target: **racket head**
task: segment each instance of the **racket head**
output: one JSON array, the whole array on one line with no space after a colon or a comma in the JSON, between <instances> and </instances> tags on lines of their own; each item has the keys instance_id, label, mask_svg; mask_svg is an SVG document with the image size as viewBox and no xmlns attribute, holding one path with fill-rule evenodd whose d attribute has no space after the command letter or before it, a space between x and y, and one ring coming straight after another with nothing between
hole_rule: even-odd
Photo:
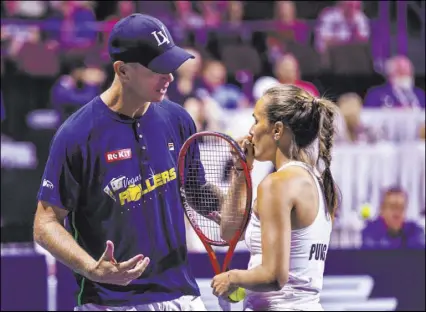
<instances>
[{"instance_id":1,"label":"racket head","mask_svg":"<svg viewBox=\"0 0 426 312\"><path fill-rule=\"evenodd\" d=\"M209 244L213 246L230 246L233 254L233 250L244 232L250 218L252 201L252 184L250 170L247 164L245 154L234 139L227 135L219 132L203 131L194 134L185 141L179 153L178 160L178 180L181 199L185 213L192 227L204 244ZM204 195L207 199L208 194L203 193L200 187L203 183L207 182L221 190L221 179L226 178L234 168L229 165L229 161L243 169L241 173L245 178L245 187L244 214L242 217L241 223L232 240L228 242L220 238L220 225L210 219L203 217L203 211L206 215L211 207L207 209L201 205L190 204L199 200L199 202ZM190 188L198 189L187 192ZM192 207L197 205L197 210ZM197 186L187 187L194 184ZM206 167L208 171L206 174Z\"/></svg>"}]
</instances>

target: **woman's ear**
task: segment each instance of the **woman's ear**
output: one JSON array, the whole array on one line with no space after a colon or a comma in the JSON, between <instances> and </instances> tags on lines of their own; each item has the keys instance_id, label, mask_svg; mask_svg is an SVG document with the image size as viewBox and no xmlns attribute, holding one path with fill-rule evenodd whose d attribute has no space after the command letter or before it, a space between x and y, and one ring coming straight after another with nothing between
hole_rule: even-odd
<instances>
[{"instance_id":1,"label":"woman's ear","mask_svg":"<svg viewBox=\"0 0 426 312\"><path fill-rule=\"evenodd\" d=\"M279 121L275 123L273 129L274 138L276 141L280 139L283 136L284 132L284 124L280 121Z\"/></svg>"}]
</instances>

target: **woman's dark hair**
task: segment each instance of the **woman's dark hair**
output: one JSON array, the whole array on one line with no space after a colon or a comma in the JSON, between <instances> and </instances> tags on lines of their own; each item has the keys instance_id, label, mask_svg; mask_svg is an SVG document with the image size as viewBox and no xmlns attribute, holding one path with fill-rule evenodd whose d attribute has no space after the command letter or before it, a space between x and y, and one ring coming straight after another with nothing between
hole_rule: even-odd
<instances>
[{"instance_id":1,"label":"woman's dark hair","mask_svg":"<svg viewBox=\"0 0 426 312\"><path fill-rule=\"evenodd\" d=\"M340 202L338 189L335 183L330 169L332 157L332 151L334 135L334 121L337 111L337 106L332 102L324 98L318 98L314 97L304 90L298 87L291 85L281 85L268 89L264 94L268 99L265 110L269 123L274 124L281 121L293 134L293 139L290 158L297 160L302 158L301 152L305 150L314 142L316 138L319 138L319 160L322 160L325 168L322 173L322 185L326 200L329 213L333 219Z\"/></svg>"}]
</instances>

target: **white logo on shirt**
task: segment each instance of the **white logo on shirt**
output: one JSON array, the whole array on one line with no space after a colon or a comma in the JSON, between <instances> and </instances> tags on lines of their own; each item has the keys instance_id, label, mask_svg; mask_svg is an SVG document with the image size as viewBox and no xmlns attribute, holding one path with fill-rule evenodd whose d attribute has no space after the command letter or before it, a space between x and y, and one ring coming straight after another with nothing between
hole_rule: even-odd
<instances>
[{"instance_id":1,"label":"white logo on shirt","mask_svg":"<svg viewBox=\"0 0 426 312\"><path fill-rule=\"evenodd\" d=\"M44 179L42 185L44 187L46 187L50 189L53 189L54 187L53 183L51 181Z\"/></svg>"}]
</instances>

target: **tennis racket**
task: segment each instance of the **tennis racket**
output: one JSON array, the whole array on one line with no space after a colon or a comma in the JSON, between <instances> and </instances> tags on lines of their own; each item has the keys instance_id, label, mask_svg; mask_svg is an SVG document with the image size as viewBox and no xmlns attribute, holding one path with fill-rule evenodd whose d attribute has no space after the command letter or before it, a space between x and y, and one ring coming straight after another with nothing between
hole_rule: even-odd
<instances>
[{"instance_id":1,"label":"tennis racket","mask_svg":"<svg viewBox=\"0 0 426 312\"><path fill-rule=\"evenodd\" d=\"M252 182L245 154L241 149L236 141L222 133L206 131L197 133L188 138L181 148L178 159L178 172L180 193L185 213L193 229L204 245L216 275L228 270L235 248L246 228L251 215L252 201ZM227 223L232 225L231 236L229 232L225 241L221 236L220 221L211 217L222 213L226 208ZM212 246L224 247L229 246L221 267ZM231 187L231 179L235 178L238 174L238 187ZM217 193L223 194L218 200Z\"/></svg>"}]
</instances>

